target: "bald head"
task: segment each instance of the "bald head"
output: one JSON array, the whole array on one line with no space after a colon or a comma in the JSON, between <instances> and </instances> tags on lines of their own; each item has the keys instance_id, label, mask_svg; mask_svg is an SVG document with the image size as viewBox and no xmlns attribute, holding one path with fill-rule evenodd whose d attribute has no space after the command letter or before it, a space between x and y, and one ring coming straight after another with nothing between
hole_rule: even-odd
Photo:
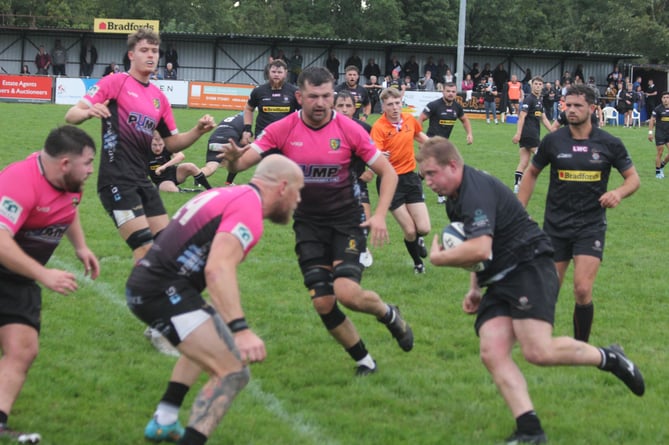
<instances>
[{"instance_id":1,"label":"bald head","mask_svg":"<svg viewBox=\"0 0 669 445\"><path fill-rule=\"evenodd\" d=\"M263 205L263 213L265 217L276 223L287 224L291 219L293 213L300 201L300 192L304 185L304 177L301 168L293 161L282 155L273 154L266 157L260 161L251 180L259 189L262 197Z\"/></svg>"},{"instance_id":2,"label":"bald head","mask_svg":"<svg viewBox=\"0 0 669 445\"><path fill-rule=\"evenodd\" d=\"M294 162L285 156L276 154L272 154L261 160L256 169L252 179L258 179L270 183L276 183L284 180L290 184L294 184L299 181L303 181L303 173L299 166Z\"/></svg>"}]
</instances>

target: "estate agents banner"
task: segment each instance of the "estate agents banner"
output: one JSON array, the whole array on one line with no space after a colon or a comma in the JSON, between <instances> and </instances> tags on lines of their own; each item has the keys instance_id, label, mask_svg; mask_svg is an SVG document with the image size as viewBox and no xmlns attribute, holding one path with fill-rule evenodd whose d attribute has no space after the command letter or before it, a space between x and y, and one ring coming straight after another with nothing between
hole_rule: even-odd
<instances>
[{"instance_id":1,"label":"estate agents banner","mask_svg":"<svg viewBox=\"0 0 669 445\"><path fill-rule=\"evenodd\" d=\"M4 101L21 102L51 102L53 93L52 78L47 76L17 75L0 75L0 100Z\"/></svg>"}]
</instances>

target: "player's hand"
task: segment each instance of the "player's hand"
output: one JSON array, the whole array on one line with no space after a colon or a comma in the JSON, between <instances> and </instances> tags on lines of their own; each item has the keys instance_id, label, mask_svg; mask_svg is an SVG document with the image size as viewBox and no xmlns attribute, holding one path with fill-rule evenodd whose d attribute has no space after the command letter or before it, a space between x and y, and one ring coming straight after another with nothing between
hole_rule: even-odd
<instances>
[{"instance_id":1,"label":"player's hand","mask_svg":"<svg viewBox=\"0 0 669 445\"><path fill-rule=\"evenodd\" d=\"M266 357L266 349L263 341L254 333L250 329L246 329L233 334L235 343L240 353L241 359L245 364L263 361Z\"/></svg>"},{"instance_id":2,"label":"player's hand","mask_svg":"<svg viewBox=\"0 0 669 445\"><path fill-rule=\"evenodd\" d=\"M364 227L369 229L371 239L373 247L380 247L384 244L389 242L389 234L387 228L385 219L375 215L373 215L359 226Z\"/></svg>"},{"instance_id":3,"label":"player's hand","mask_svg":"<svg viewBox=\"0 0 669 445\"><path fill-rule=\"evenodd\" d=\"M208 132L212 130L216 127L216 122L212 115L206 114L199 119L197 125L197 130L203 134Z\"/></svg>"},{"instance_id":4,"label":"player's hand","mask_svg":"<svg viewBox=\"0 0 669 445\"><path fill-rule=\"evenodd\" d=\"M42 276L39 281L42 285L55 292L66 295L77 290L78 286L74 274L69 272L57 269L46 269L46 271Z\"/></svg>"},{"instance_id":5,"label":"player's hand","mask_svg":"<svg viewBox=\"0 0 669 445\"><path fill-rule=\"evenodd\" d=\"M365 170L358 178L364 182L368 183L373 179L375 175L373 171L369 170Z\"/></svg>"},{"instance_id":6,"label":"player's hand","mask_svg":"<svg viewBox=\"0 0 669 445\"><path fill-rule=\"evenodd\" d=\"M512 143L514 144L518 144L520 140L520 135L517 135L516 133L512 139Z\"/></svg>"},{"instance_id":7,"label":"player's hand","mask_svg":"<svg viewBox=\"0 0 669 445\"><path fill-rule=\"evenodd\" d=\"M158 167L159 168L156 168L155 173L158 177L159 176L162 174L163 170L163 168L162 167Z\"/></svg>"},{"instance_id":8,"label":"player's hand","mask_svg":"<svg viewBox=\"0 0 669 445\"><path fill-rule=\"evenodd\" d=\"M605 193L599 198L599 202L602 208L614 208L622 201L622 197L618 191L614 189Z\"/></svg>"},{"instance_id":9,"label":"player's hand","mask_svg":"<svg viewBox=\"0 0 669 445\"><path fill-rule=\"evenodd\" d=\"M220 155L216 157L222 158L227 161L233 163L237 161L244 153L244 152L250 148L250 145L248 145L241 147L235 143L234 139L230 138L229 141L230 146Z\"/></svg>"},{"instance_id":10,"label":"player's hand","mask_svg":"<svg viewBox=\"0 0 669 445\"><path fill-rule=\"evenodd\" d=\"M88 108L88 118L98 118L103 119L111 117L111 113L108 107L109 99L103 103L97 103L92 106Z\"/></svg>"},{"instance_id":11,"label":"player's hand","mask_svg":"<svg viewBox=\"0 0 669 445\"><path fill-rule=\"evenodd\" d=\"M648 134L648 140L651 142L653 142L654 138L653 134Z\"/></svg>"},{"instance_id":12,"label":"player's hand","mask_svg":"<svg viewBox=\"0 0 669 445\"><path fill-rule=\"evenodd\" d=\"M465 296L462 303L462 308L465 313L470 314L475 314L477 311L481 301L481 293L479 289L470 289Z\"/></svg>"},{"instance_id":13,"label":"player's hand","mask_svg":"<svg viewBox=\"0 0 669 445\"><path fill-rule=\"evenodd\" d=\"M77 258L83 263L85 271L85 275L94 280L99 276L100 270L99 262L97 258L93 252L87 247L75 250Z\"/></svg>"},{"instance_id":14,"label":"player's hand","mask_svg":"<svg viewBox=\"0 0 669 445\"><path fill-rule=\"evenodd\" d=\"M466 138L467 145L471 145L473 142L473 136L472 134L468 134Z\"/></svg>"}]
</instances>

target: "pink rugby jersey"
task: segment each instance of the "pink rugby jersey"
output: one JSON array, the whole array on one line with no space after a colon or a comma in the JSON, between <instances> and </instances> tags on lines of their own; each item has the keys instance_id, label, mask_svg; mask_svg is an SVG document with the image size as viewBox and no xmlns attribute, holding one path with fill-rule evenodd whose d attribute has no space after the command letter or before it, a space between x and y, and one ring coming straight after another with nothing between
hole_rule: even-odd
<instances>
[{"instance_id":1,"label":"pink rugby jersey","mask_svg":"<svg viewBox=\"0 0 669 445\"><path fill-rule=\"evenodd\" d=\"M108 101L108 107L112 115L107 119L102 119L102 139L98 185L98 189L107 185L131 185L143 180L147 182L147 167L151 152L151 142L153 131L158 130L161 136L165 137L179 133L167 98L154 84L143 84L125 72L104 77L88 90L82 100L90 106Z\"/></svg>"},{"instance_id":2,"label":"pink rugby jersey","mask_svg":"<svg viewBox=\"0 0 669 445\"><path fill-rule=\"evenodd\" d=\"M252 184L234 187L214 188L200 194L186 203L177 211L168 225L159 235L145 257L137 263L128 281L128 287L135 292L150 294L161 293L166 285L173 285L179 288L186 286L202 291L206 286L204 270L213 239L218 232L226 232L236 237L242 246L245 257L259 241L263 233L263 223L262 204L259 193Z\"/></svg>"},{"instance_id":3,"label":"pink rugby jersey","mask_svg":"<svg viewBox=\"0 0 669 445\"><path fill-rule=\"evenodd\" d=\"M380 154L367 132L353 120L333 112L333 118L324 126L317 129L309 128L301 119L302 110L269 125L261 135L253 142L252 147L260 153L276 148L284 155L298 164L304 172L305 186L301 194L301 201L295 213L295 218L307 217L312 220L334 223L338 221L346 222L359 217L361 208L357 179L361 172L356 170L352 159L355 155L367 164L373 163Z\"/></svg>"},{"instance_id":4,"label":"pink rugby jersey","mask_svg":"<svg viewBox=\"0 0 669 445\"><path fill-rule=\"evenodd\" d=\"M69 192L56 188L49 183L44 176L39 156L40 152L35 152L28 156L25 160L13 163L0 172L0 229L8 230L13 236L18 245L30 256L43 265L48 261L63 236L75 217L82 194ZM23 279L21 277L0 266L0 275Z\"/></svg>"}]
</instances>

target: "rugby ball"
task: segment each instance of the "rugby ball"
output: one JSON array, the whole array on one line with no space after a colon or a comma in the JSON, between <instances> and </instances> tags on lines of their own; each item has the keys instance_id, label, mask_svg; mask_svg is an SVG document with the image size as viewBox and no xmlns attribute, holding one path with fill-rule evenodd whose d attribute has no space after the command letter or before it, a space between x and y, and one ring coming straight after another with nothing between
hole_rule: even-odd
<instances>
[{"instance_id":1,"label":"rugby ball","mask_svg":"<svg viewBox=\"0 0 669 445\"><path fill-rule=\"evenodd\" d=\"M442 245L445 250L449 250L454 248L463 243L466 239L463 222L455 221L445 227L442 232ZM464 268L472 272L480 272L484 270L492 258L492 254L488 261L480 262L469 267Z\"/></svg>"}]
</instances>

